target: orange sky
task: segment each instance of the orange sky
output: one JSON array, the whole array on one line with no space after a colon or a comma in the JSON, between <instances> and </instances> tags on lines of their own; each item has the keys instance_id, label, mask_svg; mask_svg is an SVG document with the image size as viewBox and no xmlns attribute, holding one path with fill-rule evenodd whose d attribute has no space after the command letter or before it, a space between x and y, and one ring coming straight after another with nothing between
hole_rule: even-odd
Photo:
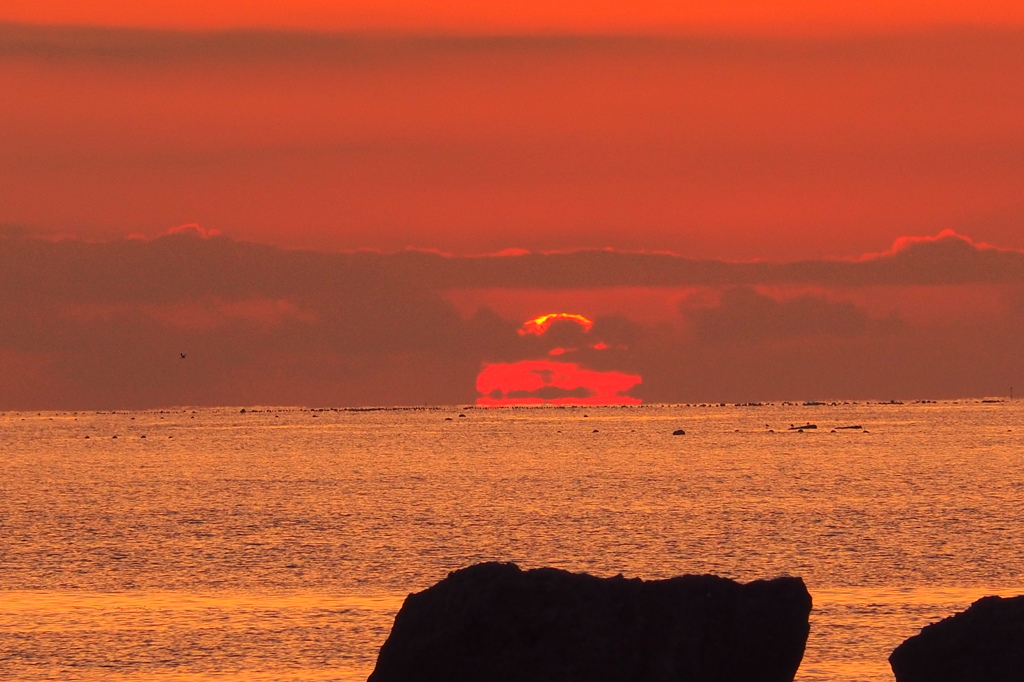
<instances>
[{"instance_id":1,"label":"orange sky","mask_svg":"<svg viewBox=\"0 0 1024 682\"><path fill-rule=\"evenodd\" d=\"M933 234L949 228L1001 246L1024 248L1024 33L980 31L835 39L685 38L409 39L267 34L223 35L0 27L0 88L7 96L0 119L0 223L39 233L108 238L138 233L154 236L177 224L196 223L237 238L326 250L436 248L455 253L611 247L733 259L850 256L882 248L906 234Z\"/></svg>"},{"instance_id":2,"label":"orange sky","mask_svg":"<svg viewBox=\"0 0 1024 682\"><path fill-rule=\"evenodd\" d=\"M472 0L344 0L280 0L260 3L249 0L212 0L201 3L185 0L7 0L0 8L0 20L24 22L90 24L114 26L149 26L183 28L278 27L324 30L375 30L481 32L615 32L700 30L725 31L790 31L813 32L825 30L889 29L926 24L952 24L1021 25L1024 21L1024 6L1012 0L965 1L961 0L867 0L764 2L760 0L735 0L724 2L634 0L630 2L599 0L580 2L530 0L479 2Z\"/></svg>"}]
</instances>

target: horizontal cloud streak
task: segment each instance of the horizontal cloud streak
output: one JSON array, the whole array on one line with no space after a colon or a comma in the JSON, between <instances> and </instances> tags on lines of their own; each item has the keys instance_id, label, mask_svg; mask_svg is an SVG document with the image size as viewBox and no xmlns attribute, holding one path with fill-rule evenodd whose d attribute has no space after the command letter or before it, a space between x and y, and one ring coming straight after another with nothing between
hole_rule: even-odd
<instances>
[{"instance_id":1,"label":"horizontal cloud streak","mask_svg":"<svg viewBox=\"0 0 1024 682\"><path fill-rule=\"evenodd\" d=\"M420 271L429 282L428 272L435 272L437 286L455 288L491 287L510 288L572 288L614 286L708 286L798 283L836 286L921 285L1024 282L1024 252L975 245L968 238L947 232L937 237L905 240L895 250L854 261L840 260L822 260L787 263L756 262L744 263L690 259L669 254L648 254L619 252L610 250L497 257L451 258L445 263L436 255L417 253L395 254L394 258L404 260L406 271Z\"/></svg>"},{"instance_id":2,"label":"horizontal cloud streak","mask_svg":"<svg viewBox=\"0 0 1024 682\"><path fill-rule=\"evenodd\" d=\"M757 342L770 338L828 336L853 337L862 335L887 322L873 320L862 310L849 301L830 301L822 297L804 296L781 301L759 294L752 289L728 289L715 307L690 309L682 305L681 314L690 318L697 334L702 340L723 343L744 343Z\"/></svg>"},{"instance_id":3,"label":"horizontal cloud streak","mask_svg":"<svg viewBox=\"0 0 1024 682\"><path fill-rule=\"evenodd\" d=\"M861 55L898 57L925 48L946 50L949 58L957 57L956 52L998 54L1019 47L1024 31L1019 27L967 26L869 33L810 35L703 34L699 32L674 34L589 34L544 32L540 34L460 34L390 33L350 31L247 29L197 30L8 23L0 21L0 57L55 59L103 59L153 61L249 60L271 62L283 59L329 59L342 62L389 61L409 55L458 50L469 52L504 50L520 54L542 51L608 50L673 53L712 57L728 54L781 58L854 58Z\"/></svg>"},{"instance_id":4,"label":"horizontal cloud streak","mask_svg":"<svg viewBox=\"0 0 1024 682\"><path fill-rule=\"evenodd\" d=\"M129 239L111 242L51 241L15 236L0 238L0 371L12 379L0 385L0 407L148 407L185 404L453 404L496 401L747 400L804 397L935 397L990 393L1024 374L1019 340L1024 330L1024 253L982 245L952 233L900 240L889 250L855 260L740 263L697 261L670 255L606 251L466 257L423 252L316 253L241 242L189 228L152 240ZM514 292L598 292L615 288L620 301L615 312L559 307L534 312L579 315L557 317L544 334L519 334L525 318L502 312L501 298L486 304L488 287ZM628 294L631 290L677 296L674 316L657 323L642 322ZM516 370L573 368L564 382L516 386ZM927 316L906 315L884 304L891 298L915 302L935 290ZM453 290L478 293L484 303L467 313L450 302ZM509 369L488 375L511 383L477 384L486 367Z\"/></svg>"},{"instance_id":5,"label":"horizontal cloud streak","mask_svg":"<svg viewBox=\"0 0 1024 682\"><path fill-rule=\"evenodd\" d=\"M383 301L400 291L471 289L579 289L609 287L751 286L769 284L805 284L846 287L1024 283L1024 252L974 244L969 238L946 232L936 237L901 240L893 250L855 260L823 260L788 263L757 262L745 263L690 259L669 254L628 253L609 250L503 256L456 257L421 251L332 253L293 251L217 237L203 239L186 233L168 235L152 241L135 240L101 243L14 238L0 239L0 287L29 301L72 302L132 302L166 303L213 295L236 298L257 297L268 298L322 296L326 291L362 288Z\"/></svg>"}]
</instances>

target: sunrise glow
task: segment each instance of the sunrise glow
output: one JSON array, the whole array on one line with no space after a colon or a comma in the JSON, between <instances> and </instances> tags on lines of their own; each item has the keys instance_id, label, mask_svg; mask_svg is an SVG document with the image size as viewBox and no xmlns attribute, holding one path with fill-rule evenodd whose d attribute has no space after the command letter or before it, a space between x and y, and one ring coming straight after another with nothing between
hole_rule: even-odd
<instances>
[{"instance_id":1,"label":"sunrise glow","mask_svg":"<svg viewBox=\"0 0 1024 682\"><path fill-rule=\"evenodd\" d=\"M619 372L588 370L575 363L539 360L511 363L498 363L487 365L477 378L477 391L482 394L477 400L477 405L486 406L536 405L543 404L566 405L633 405L642 403L641 399L625 394L631 389L642 382L641 376Z\"/></svg>"},{"instance_id":2,"label":"sunrise glow","mask_svg":"<svg viewBox=\"0 0 1024 682\"><path fill-rule=\"evenodd\" d=\"M549 313L526 321L518 332L522 336L529 334L537 335L539 336L545 333L554 322L562 320L572 321L580 325L585 332L589 332L593 326L593 321L582 315L569 313Z\"/></svg>"},{"instance_id":3,"label":"sunrise glow","mask_svg":"<svg viewBox=\"0 0 1024 682\"><path fill-rule=\"evenodd\" d=\"M602 405L640 404L642 400L628 393L643 381L640 375L604 369L600 370L588 367L579 362L568 361L577 355L607 350L611 347L601 339L584 345L572 346L552 345L543 351L548 358L557 357L558 361L547 359L531 359L507 362L487 362L477 377L478 405L487 406L557 404ZM560 312L542 315L526 321L518 331L520 337L532 336L543 337L552 325L559 322L571 322L585 333L590 333L594 326L593 320L581 314ZM531 352L537 353L536 345L530 345Z\"/></svg>"}]
</instances>

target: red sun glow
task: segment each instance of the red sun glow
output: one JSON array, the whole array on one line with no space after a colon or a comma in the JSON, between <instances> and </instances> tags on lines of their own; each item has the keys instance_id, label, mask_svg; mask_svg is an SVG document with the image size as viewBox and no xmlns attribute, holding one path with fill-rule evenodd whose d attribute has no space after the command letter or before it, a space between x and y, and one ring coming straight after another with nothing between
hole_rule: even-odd
<instances>
[{"instance_id":1,"label":"red sun glow","mask_svg":"<svg viewBox=\"0 0 1024 682\"><path fill-rule=\"evenodd\" d=\"M541 335L545 333L553 322L560 320L567 320L575 322L581 326L588 333L593 326L593 321L583 315L570 313L549 313L526 321L518 331L519 335L524 336L528 334Z\"/></svg>"},{"instance_id":2,"label":"red sun glow","mask_svg":"<svg viewBox=\"0 0 1024 682\"><path fill-rule=\"evenodd\" d=\"M477 390L481 394L476 403L482 406L532 405L549 404L606 405L641 404L641 400L624 393L643 381L640 376L618 372L589 370L576 363L558 362L546 360L529 360L512 363L499 363L487 365L477 377Z\"/></svg>"},{"instance_id":3,"label":"red sun glow","mask_svg":"<svg viewBox=\"0 0 1024 682\"><path fill-rule=\"evenodd\" d=\"M534 359L515 362L486 364L477 377L476 387L481 396L477 399L477 405L490 406L553 404L608 405L639 404L641 400L627 394L631 389L642 382L642 376L622 372L593 370L572 362L563 362L546 359ZM519 336L533 335L542 336L555 321L566 320L579 324L585 332L590 332L594 324L592 320L580 314L568 313L550 313L526 321L518 331ZM548 356L554 356L575 352L579 349L557 347L548 351ZM593 350L605 350L610 347L602 341L587 345Z\"/></svg>"}]
</instances>

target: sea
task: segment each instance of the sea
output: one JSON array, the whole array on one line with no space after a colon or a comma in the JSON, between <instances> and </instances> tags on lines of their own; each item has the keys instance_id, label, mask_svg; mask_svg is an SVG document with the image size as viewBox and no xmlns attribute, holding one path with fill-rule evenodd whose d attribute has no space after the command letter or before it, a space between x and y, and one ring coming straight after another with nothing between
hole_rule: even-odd
<instances>
[{"instance_id":1,"label":"sea","mask_svg":"<svg viewBox=\"0 0 1024 682\"><path fill-rule=\"evenodd\" d=\"M103 412L7 412L0 414L0 679L82 681L365 680L406 594L425 589L458 568L487 560L647 579L709 573L745 581L787 575L803 577L814 600L809 638L798 682L893 680L887 657L900 642L985 595L1024 595L1024 402L971 400L937 402L573 407L364 409L243 407Z\"/></svg>"}]
</instances>

